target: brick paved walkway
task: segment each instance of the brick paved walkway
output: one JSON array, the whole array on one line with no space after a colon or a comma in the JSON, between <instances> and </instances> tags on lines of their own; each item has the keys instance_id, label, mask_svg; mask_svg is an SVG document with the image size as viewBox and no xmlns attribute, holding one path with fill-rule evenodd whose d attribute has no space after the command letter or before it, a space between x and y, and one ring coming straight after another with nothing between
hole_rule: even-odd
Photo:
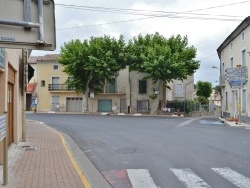
<instances>
[{"instance_id":1,"label":"brick paved walkway","mask_svg":"<svg viewBox=\"0 0 250 188\"><path fill-rule=\"evenodd\" d=\"M1 182L0 187L2 186L7 188L84 188L83 184L80 177L74 168L63 144L60 135L56 132L49 128L37 122L33 121L27 121L27 137L26 142L22 142L18 145L15 145L9 152L9 181L7 186L2 185L2 177L0 177Z\"/></svg>"}]
</instances>

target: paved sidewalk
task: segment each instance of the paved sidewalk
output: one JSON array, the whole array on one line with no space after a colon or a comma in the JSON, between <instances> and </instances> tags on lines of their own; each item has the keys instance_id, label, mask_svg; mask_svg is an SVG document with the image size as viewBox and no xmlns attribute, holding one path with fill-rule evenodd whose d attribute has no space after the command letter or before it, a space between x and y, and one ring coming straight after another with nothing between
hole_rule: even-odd
<instances>
[{"instance_id":1,"label":"paved sidewalk","mask_svg":"<svg viewBox=\"0 0 250 188\"><path fill-rule=\"evenodd\" d=\"M226 125L234 127L244 127L250 129L250 124L239 122L241 123L237 123L234 121L230 121L226 119L221 118L217 118L219 119L225 123Z\"/></svg>"},{"instance_id":2,"label":"paved sidewalk","mask_svg":"<svg viewBox=\"0 0 250 188\"><path fill-rule=\"evenodd\" d=\"M26 142L22 142L18 145L13 145L9 150L9 165L8 172L9 170L8 183L7 187L2 185L2 174L1 177L1 186L11 188L79 188L84 188L83 182L75 169L65 148L61 139L60 134L44 126L37 122L33 122L27 121L27 137Z\"/></svg>"}]
</instances>

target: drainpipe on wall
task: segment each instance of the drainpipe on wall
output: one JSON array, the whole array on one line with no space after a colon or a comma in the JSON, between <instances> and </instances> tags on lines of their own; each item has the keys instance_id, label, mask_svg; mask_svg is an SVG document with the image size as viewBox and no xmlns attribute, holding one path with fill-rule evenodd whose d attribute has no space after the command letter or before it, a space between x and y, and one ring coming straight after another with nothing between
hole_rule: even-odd
<instances>
[{"instance_id":1,"label":"drainpipe on wall","mask_svg":"<svg viewBox=\"0 0 250 188\"><path fill-rule=\"evenodd\" d=\"M23 84L21 90L22 88L22 98L21 96L22 100L22 141L25 142L26 140L26 93L27 77L27 67L28 69L27 62L27 50L22 49L22 63L23 79Z\"/></svg>"}]
</instances>

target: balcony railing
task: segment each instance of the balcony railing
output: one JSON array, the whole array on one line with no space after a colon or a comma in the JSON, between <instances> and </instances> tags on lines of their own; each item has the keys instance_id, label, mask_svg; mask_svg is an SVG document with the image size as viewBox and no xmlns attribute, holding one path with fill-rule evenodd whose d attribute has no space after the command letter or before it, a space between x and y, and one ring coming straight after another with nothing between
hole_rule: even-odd
<instances>
[{"instance_id":1,"label":"balcony railing","mask_svg":"<svg viewBox=\"0 0 250 188\"><path fill-rule=\"evenodd\" d=\"M71 88L67 85L69 84L49 84L48 86L48 90L51 91L75 91L75 88Z\"/></svg>"},{"instance_id":2,"label":"balcony railing","mask_svg":"<svg viewBox=\"0 0 250 188\"><path fill-rule=\"evenodd\" d=\"M102 94L125 94L125 86L118 86L120 87L116 86L107 85L105 86L104 87Z\"/></svg>"}]
</instances>

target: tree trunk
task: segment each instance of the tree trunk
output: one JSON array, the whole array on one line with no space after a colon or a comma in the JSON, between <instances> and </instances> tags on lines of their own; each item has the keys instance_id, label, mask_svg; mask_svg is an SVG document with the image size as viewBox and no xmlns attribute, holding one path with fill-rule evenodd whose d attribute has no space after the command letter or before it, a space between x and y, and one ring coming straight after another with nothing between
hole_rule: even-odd
<instances>
[{"instance_id":1,"label":"tree trunk","mask_svg":"<svg viewBox=\"0 0 250 188\"><path fill-rule=\"evenodd\" d=\"M88 94L89 90L89 85L90 81L92 78L92 73L91 71L90 76L86 85L86 90L84 94L83 94L82 109L82 113L88 112L88 96L89 92Z\"/></svg>"},{"instance_id":2,"label":"tree trunk","mask_svg":"<svg viewBox=\"0 0 250 188\"><path fill-rule=\"evenodd\" d=\"M88 91L87 91L83 94L82 107L82 113L88 112Z\"/></svg>"},{"instance_id":3,"label":"tree trunk","mask_svg":"<svg viewBox=\"0 0 250 188\"><path fill-rule=\"evenodd\" d=\"M152 100L151 105L152 103L152 106L150 110L150 114L152 115L156 115L157 113L159 101L159 93L155 99L150 99Z\"/></svg>"}]
</instances>

